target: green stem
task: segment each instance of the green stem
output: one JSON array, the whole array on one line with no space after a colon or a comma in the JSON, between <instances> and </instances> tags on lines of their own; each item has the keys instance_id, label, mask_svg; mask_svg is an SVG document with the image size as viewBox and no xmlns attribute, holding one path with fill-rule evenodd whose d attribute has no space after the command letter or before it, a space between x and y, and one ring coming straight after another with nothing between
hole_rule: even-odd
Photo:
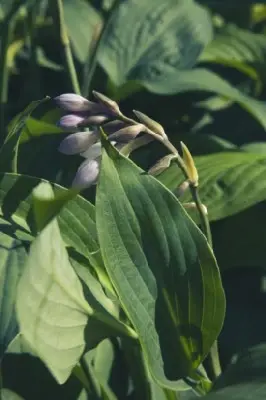
<instances>
[{"instance_id":1,"label":"green stem","mask_svg":"<svg viewBox=\"0 0 266 400\"><path fill-rule=\"evenodd\" d=\"M92 53L88 55L86 62L84 66L83 78L82 91L82 96L88 97L91 93L91 84L97 65L98 59L98 55L101 44L104 42L106 33L108 28L109 27L116 10L119 5L121 0L115 0L109 12L104 25L97 41L93 49Z\"/></svg>"},{"instance_id":2,"label":"green stem","mask_svg":"<svg viewBox=\"0 0 266 400\"><path fill-rule=\"evenodd\" d=\"M1 47L0 68L0 133L1 137L0 141L3 142L5 137L5 129L6 109L8 101L8 91L9 73L7 61L8 49L13 25L11 21L3 30L2 33Z\"/></svg>"},{"instance_id":3,"label":"green stem","mask_svg":"<svg viewBox=\"0 0 266 400\"><path fill-rule=\"evenodd\" d=\"M64 17L64 13L62 0L51 0L51 6L54 7L54 21L56 28L58 25L59 29L60 40L63 48L65 68L68 76L69 81L71 85L71 89L75 94L80 94L80 88L74 62L69 39L65 22Z\"/></svg>"},{"instance_id":4,"label":"green stem","mask_svg":"<svg viewBox=\"0 0 266 400\"><path fill-rule=\"evenodd\" d=\"M40 88L39 81L39 71L37 59L37 53L36 30L36 22L37 10L39 5L37 1L36 3L32 5L28 11L27 20L29 41L30 53L29 70L30 76L35 85L30 85L31 97L35 98L39 97Z\"/></svg>"}]
</instances>

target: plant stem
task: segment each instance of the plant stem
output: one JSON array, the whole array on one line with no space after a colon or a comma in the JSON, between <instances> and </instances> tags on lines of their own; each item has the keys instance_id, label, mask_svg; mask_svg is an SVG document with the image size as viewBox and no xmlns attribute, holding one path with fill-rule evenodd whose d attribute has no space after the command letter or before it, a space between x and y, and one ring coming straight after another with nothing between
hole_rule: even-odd
<instances>
[{"instance_id":1,"label":"plant stem","mask_svg":"<svg viewBox=\"0 0 266 400\"><path fill-rule=\"evenodd\" d=\"M39 72L37 60L37 53L36 30L36 18L39 4L37 2L31 6L28 11L27 19L28 27L28 31L29 39L28 37L30 52L29 69L30 79L36 84L30 86L31 93L31 97L35 98L39 97L40 88L39 79Z\"/></svg>"},{"instance_id":2,"label":"plant stem","mask_svg":"<svg viewBox=\"0 0 266 400\"><path fill-rule=\"evenodd\" d=\"M91 88L91 84L97 65L99 49L105 38L106 33L108 28L109 27L116 10L119 5L121 0L115 0L109 12L104 25L102 29L98 39L93 49L92 54L88 55L86 62L84 66L83 80L82 89L82 95L86 97L90 95Z\"/></svg>"},{"instance_id":3,"label":"plant stem","mask_svg":"<svg viewBox=\"0 0 266 400\"><path fill-rule=\"evenodd\" d=\"M7 54L8 50L11 31L11 25L7 25L7 26L3 28L2 33L1 47L0 68L0 136L1 134L0 142L3 143L5 136L5 116L6 108L8 100L8 86L9 74L7 62Z\"/></svg>"},{"instance_id":4,"label":"plant stem","mask_svg":"<svg viewBox=\"0 0 266 400\"><path fill-rule=\"evenodd\" d=\"M54 3L55 0L51 0L51 5L54 6L54 18L55 26L59 26L59 32L61 43L63 48L65 68L68 76L69 81L71 85L71 89L75 94L80 94L80 88L74 62L69 39L65 22L64 17L64 13L62 0L58 0Z\"/></svg>"}]
</instances>

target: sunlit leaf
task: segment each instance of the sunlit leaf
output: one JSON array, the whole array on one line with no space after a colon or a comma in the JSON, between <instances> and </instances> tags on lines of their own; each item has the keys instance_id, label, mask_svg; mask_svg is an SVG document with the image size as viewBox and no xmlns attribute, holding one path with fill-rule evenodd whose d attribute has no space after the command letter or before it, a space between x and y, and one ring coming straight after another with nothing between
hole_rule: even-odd
<instances>
[{"instance_id":1,"label":"sunlit leaf","mask_svg":"<svg viewBox=\"0 0 266 400\"><path fill-rule=\"evenodd\" d=\"M224 295L216 262L204 236L189 217L175 197L155 179L148 175L129 160L118 154L110 144L105 143L102 159L102 166L96 200L96 222L100 245L105 266L125 310L139 336L143 352L153 378L162 386L175 389L185 386L179 379L187 375L200 364L220 331L224 316Z\"/></svg>"}]
</instances>

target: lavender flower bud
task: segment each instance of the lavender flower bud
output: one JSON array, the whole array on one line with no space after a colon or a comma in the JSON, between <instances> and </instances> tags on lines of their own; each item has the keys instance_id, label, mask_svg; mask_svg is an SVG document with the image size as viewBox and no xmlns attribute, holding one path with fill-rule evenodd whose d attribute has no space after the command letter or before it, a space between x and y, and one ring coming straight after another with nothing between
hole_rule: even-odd
<instances>
[{"instance_id":1,"label":"lavender flower bud","mask_svg":"<svg viewBox=\"0 0 266 400\"><path fill-rule=\"evenodd\" d=\"M120 115L120 111L119 107L117 103L106 96L98 92L94 91L93 90L93 94L98 101L102 104L110 111L115 115Z\"/></svg>"},{"instance_id":2,"label":"lavender flower bud","mask_svg":"<svg viewBox=\"0 0 266 400\"><path fill-rule=\"evenodd\" d=\"M109 119L109 116L107 115L92 115L85 118L79 123L79 127L83 127L93 125L100 125L104 122Z\"/></svg>"},{"instance_id":3,"label":"lavender flower bud","mask_svg":"<svg viewBox=\"0 0 266 400\"><path fill-rule=\"evenodd\" d=\"M88 188L93 185L97 183L97 181L99 174L99 170L100 166L99 159L94 160L88 159L87 158L80 166L72 183L72 187L79 188Z\"/></svg>"},{"instance_id":4,"label":"lavender flower bud","mask_svg":"<svg viewBox=\"0 0 266 400\"><path fill-rule=\"evenodd\" d=\"M70 135L65 138L61 143L58 150L63 153L69 155L78 154L84 152L92 145L97 141L99 137L99 133L96 131L88 131L86 132L78 132Z\"/></svg>"},{"instance_id":5,"label":"lavender flower bud","mask_svg":"<svg viewBox=\"0 0 266 400\"><path fill-rule=\"evenodd\" d=\"M101 154L101 144L102 143L98 142L92 145L83 152L80 153L81 156L87 159L94 159L98 158Z\"/></svg>"},{"instance_id":6,"label":"lavender flower bud","mask_svg":"<svg viewBox=\"0 0 266 400\"><path fill-rule=\"evenodd\" d=\"M82 116L73 114L69 114L62 117L61 118L58 123L58 126L64 129L71 130L77 128L80 123L86 119Z\"/></svg>"},{"instance_id":7,"label":"lavender flower bud","mask_svg":"<svg viewBox=\"0 0 266 400\"><path fill-rule=\"evenodd\" d=\"M78 112L89 111L91 108L92 102L81 96L73 93L65 93L67 94L62 94L58 96L54 99L58 106L67 111L74 112Z\"/></svg>"},{"instance_id":8,"label":"lavender flower bud","mask_svg":"<svg viewBox=\"0 0 266 400\"><path fill-rule=\"evenodd\" d=\"M110 135L127 126L128 125L124 122L119 120L114 120L109 122L108 122L102 126L103 130L104 130L105 134Z\"/></svg>"},{"instance_id":9,"label":"lavender flower bud","mask_svg":"<svg viewBox=\"0 0 266 400\"><path fill-rule=\"evenodd\" d=\"M126 143L136 138L136 137L141 131L145 131L146 127L142 124L137 124L135 125L128 126L126 127L121 129L116 132L115 132L109 136L109 140L114 140L120 142L124 142Z\"/></svg>"}]
</instances>

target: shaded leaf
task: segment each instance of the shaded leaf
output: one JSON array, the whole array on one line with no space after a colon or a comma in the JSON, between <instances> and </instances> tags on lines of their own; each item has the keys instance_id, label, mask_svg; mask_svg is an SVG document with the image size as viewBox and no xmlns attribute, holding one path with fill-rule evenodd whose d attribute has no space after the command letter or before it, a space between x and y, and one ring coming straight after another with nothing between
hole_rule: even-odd
<instances>
[{"instance_id":1,"label":"shaded leaf","mask_svg":"<svg viewBox=\"0 0 266 400\"><path fill-rule=\"evenodd\" d=\"M202 50L212 37L211 19L207 11L198 5L192 0L169 0L162 2L158 0L130 0L121 3L106 32L106 39L100 49L99 62L115 85L120 86L127 81L148 81L167 78L170 72L177 71L193 66Z\"/></svg>"},{"instance_id":2,"label":"shaded leaf","mask_svg":"<svg viewBox=\"0 0 266 400\"><path fill-rule=\"evenodd\" d=\"M229 153L225 152L218 153L202 156L196 156L194 159L199 175L199 190L202 202L207 206L210 220L214 221L237 213L265 199L266 197L265 179L266 173L266 159L264 154L259 154L233 151ZM176 166L171 166L168 170L164 172L157 178L170 189L173 190L183 181L183 176ZM189 201L190 199L189 195L185 195L182 200Z\"/></svg>"},{"instance_id":3,"label":"shaded leaf","mask_svg":"<svg viewBox=\"0 0 266 400\"><path fill-rule=\"evenodd\" d=\"M102 166L96 200L96 221L100 245L106 269L117 292L122 305L138 334L144 355L153 378L162 386L174 389L184 388L184 384L179 379L187 375L198 366L209 350L211 345L220 331L224 316L224 295L216 262L204 236L188 216L176 198L155 179L145 173L129 160L123 157L106 141L102 157Z\"/></svg>"},{"instance_id":4,"label":"shaded leaf","mask_svg":"<svg viewBox=\"0 0 266 400\"><path fill-rule=\"evenodd\" d=\"M15 302L18 282L22 274L26 260L27 254L22 242L11 237L1 232L1 222L0 225L0 361L9 343L13 340L18 330L15 312Z\"/></svg>"},{"instance_id":5,"label":"shaded leaf","mask_svg":"<svg viewBox=\"0 0 266 400\"><path fill-rule=\"evenodd\" d=\"M205 398L209 400L264 400L266 395L266 385L265 381L266 367L265 357L266 353L266 344L262 344L248 349L239 354L221 377L217 381L214 385L213 391Z\"/></svg>"},{"instance_id":6,"label":"shaded leaf","mask_svg":"<svg viewBox=\"0 0 266 400\"><path fill-rule=\"evenodd\" d=\"M28 107L21 113L17 116L13 123L6 139L3 145L0 150L0 170L3 172L7 172L14 171L16 168L19 142L21 133L27 119L37 106L49 99L49 97L45 97L47 98L30 103Z\"/></svg>"},{"instance_id":7,"label":"shaded leaf","mask_svg":"<svg viewBox=\"0 0 266 400\"><path fill-rule=\"evenodd\" d=\"M199 68L189 71L180 71L179 75L171 74L168 78L150 82L148 81L143 82L144 86L151 91L160 94L174 94L192 91L202 91L215 93L237 102L241 106L252 114L265 129L266 127L266 105L262 102L261 102L243 94L218 75L204 68Z\"/></svg>"}]
</instances>

